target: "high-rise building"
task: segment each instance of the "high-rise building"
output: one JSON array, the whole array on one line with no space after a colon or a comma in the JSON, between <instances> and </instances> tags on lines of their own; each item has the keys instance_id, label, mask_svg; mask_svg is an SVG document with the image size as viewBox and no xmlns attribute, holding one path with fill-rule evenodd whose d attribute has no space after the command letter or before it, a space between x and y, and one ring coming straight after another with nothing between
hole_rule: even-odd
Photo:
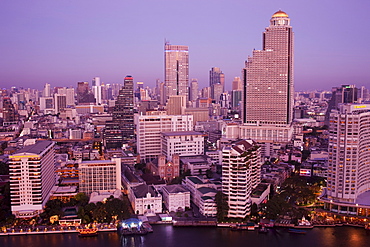
<instances>
[{"instance_id":1,"label":"high-rise building","mask_svg":"<svg viewBox=\"0 0 370 247\"><path fill-rule=\"evenodd\" d=\"M263 50L254 50L252 57L248 57L245 68L243 71L243 80L244 84L243 93L243 122L257 122L269 124L290 124L292 121L294 97L293 64L293 32L290 23L290 19L286 13L280 10L274 13L270 21L270 25L263 34Z\"/></svg>"},{"instance_id":2,"label":"high-rise building","mask_svg":"<svg viewBox=\"0 0 370 247\"><path fill-rule=\"evenodd\" d=\"M167 114L170 115L183 115L185 114L186 104L187 103L186 96L184 95L173 95L169 97L167 103Z\"/></svg>"},{"instance_id":3,"label":"high-rise building","mask_svg":"<svg viewBox=\"0 0 370 247\"><path fill-rule=\"evenodd\" d=\"M251 140L241 140L224 147L222 151L223 158L222 159L222 172L223 176L222 183L222 191L227 197L228 204L229 206L228 217L235 218L244 218L251 213L251 195L252 189L256 188L261 180L260 176L261 165L262 165L261 161L260 148L257 143Z\"/></svg>"},{"instance_id":4,"label":"high-rise building","mask_svg":"<svg viewBox=\"0 0 370 247\"><path fill-rule=\"evenodd\" d=\"M55 93L57 94L54 94L54 101L55 113L59 113L61 110L65 109L67 105L66 102L66 95L59 94Z\"/></svg>"},{"instance_id":5,"label":"high-rise building","mask_svg":"<svg viewBox=\"0 0 370 247\"><path fill-rule=\"evenodd\" d=\"M95 101L94 94L90 91L89 84L88 82L78 82L77 89L77 100L79 104L84 104L95 103Z\"/></svg>"},{"instance_id":6,"label":"high-rise building","mask_svg":"<svg viewBox=\"0 0 370 247\"><path fill-rule=\"evenodd\" d=\"M211 67L210 74L209 85L211 89L211 98L217 101L219 100L218 96L224 92L224 88L225 80L224 73L219 69L221 68L214 67L212 69ZM218 85L217 90L214 85Z\"/></svg>"},{"instance_id":7,"label":"high-rise building","mask_svg":"<svg viewBox=\"0 0 370 247\"><path fill-rule=\"evenodd\" d=\"M328 102L328 106L325 117L325 124L329 126L329 122L330 114L333 109L337 109L338 111L339 104L346 103L358 103L358 90L355 85L343 85L339 87L333 87L332 90L332 96L330 100Z\"/></svg>"},{"instance_id":8,"label":"high-rise building","mask_svg":"<svg viewBox=\"0 0 370 247\"><path fill-rule=\"evenodd\" d=\"M93 77L92 84L92 89L96 102L96 104L101 104L102 102L102 95L100 79L99 77L95 77L94 79Z\"/></svg>"},{"instance_id":9,"label":"high-rise building","mask_svg":"<svg viewBox=\"0 0 370 247\"><path fill-rule=\"evenodd\" d=\"M341 104L338 110L332 110L330 115L329 138L329 149L327 187L326 194L322 198L325 203L325 208L331 211L343 214L370 216L370 210L370 142L370 104Z\"/></svg>"},{"instance_id":10,"label":"high-rise building","mask_svg":"<svg viewBox=\"0 0 370 247\"><path fill-rule=\"evenodd\" d=\"M45 97L50 97L51 95L51 88L49 83L46 83L42 92L42 96Z\"/></svg>"},{"instance_id":11,"label":"high-rise building","mask_svg":"<svg viewBox=\"0 0 370 247\"><path fill-rule=\"evenodd\" d=\"M44 207L50 196L50 192L56 181L55 176L54 157L55 159L54 147L55 143L50 141L40 141L35 144L27 146L20 150L9 156L10 184L11 206L12 213L17 217L22 218L30 218L35 216L42 212Z\"/></svg>"},{"instance_id":12,"label":"high-rise building","mask_svg":"<svg viewBox=\"0 0 370 247\"><path fill-rule=\"evenodd\" d=\"M128 142L134 138L135 125L134 124L134 87L133 76L127 75L124 79L124 84L120 91L119 89L119 94L115 103L112 114L112 122L107 122L106 127L104 131L104 141L107 148L120 148L124 142Z\"/></svg>"},{"instance_id":13,"label":"high-rise building","mask_svg":"<svg viewBox=\"0 0 370 247\"><path fill-rule=\"evenodd\" d=\"M174 95L185 95L188 100L189 72L189 61L188 46L178 45L170 45L167 41L165 44L165 82L167 97Z\"/></svg>"},{"instance_id":14,"label":"high-rise building","mask_svg":"<svg viewBox=\"0 0 370 247\"><path fill-rule=\"evenodd\" d=\"M194 101L198 98L199 90L198 80L194 78L191 80L190 89L190 95L189 99L190 101Z\"/></svg>"},{"instance_id":15,"label":"high-rise building","mask_svg":"<svg viewBox=\"0 0 370 247\"><path fill-rule=\"evenodd\" d=\"M240 77L235 77L232 83L232 90L239 90L241 91L243 87L242 85L243 85L241 80Z\"/></svg>"}]
</instances>

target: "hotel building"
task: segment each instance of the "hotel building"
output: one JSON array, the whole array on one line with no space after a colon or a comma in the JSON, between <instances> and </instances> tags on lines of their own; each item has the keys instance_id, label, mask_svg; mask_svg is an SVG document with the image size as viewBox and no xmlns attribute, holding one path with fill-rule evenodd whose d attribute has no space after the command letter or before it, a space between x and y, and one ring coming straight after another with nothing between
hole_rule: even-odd
<instances>
[{"instance_id":1,"label":"hotel building","mask_svg":"<svg viewBox=\"0 0 370 247\"><path fill-rule=\"evenodd\" d=\"M20 150L9 156L10 193L11 197L11 209L13 214L18 218L24 218L33 217L41 213L50 196L50 192L54 185L56 180L55 173L55 156L54 147L55 143L50 141L40 141L35 144L27 146Z\"/></svg>"}]
</instances>

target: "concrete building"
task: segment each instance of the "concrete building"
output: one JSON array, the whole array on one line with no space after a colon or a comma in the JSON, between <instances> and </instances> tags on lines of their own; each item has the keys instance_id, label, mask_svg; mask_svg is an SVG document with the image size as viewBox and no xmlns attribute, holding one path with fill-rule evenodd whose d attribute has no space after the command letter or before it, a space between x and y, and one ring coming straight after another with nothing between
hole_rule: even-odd
<instances>
[{"instance_id":1,"label":"concrete building","mask_svg":"<svg viewBox=\"0 0 370 247\"><path fill-rule=\"evenodd\" d=\"M183 186L181 185L176 184L172 185L169 185L162 187L162 191L163 199L165 205L168 211L173 212L181 211L185 211L187 209L185 208L190 208L190 191Z\"/></svg>"},{"instance_id":2,"label":"concrete building","mask_svg":"<svg viewBox=\"0 0 370 247\"><path fill-rule=\"evenodd\" d=\"M121 158L112 158L112 160L102 160L82 161L79 165L79 169L80 173L79 176L79 191L85 193L89 195L93 192L113 192L116 190L121 190Z\"/></svg>"},{"instance_id":3,"label":"concrete building","mask_svg":"<svg viewBox=\"0 0 370 247\"><path fill-rule=\"evenodd\" d=\"M185 95L172 95L170 96L169 96L166 107L167 107L167 114L170 115L184 115L185 113L186 106L188 101Z\"/></svg>"},{"instance_id":4,"label":"concrete building","mask_svg":"<svg viewBox=\"0 0 370 247\"><path fill-rule=\"evenodd\" d=\"M261 180L261 166L262 166L260 154L260 148L257 143L251 140L240 140L223 148L222 175L223 173L222 186L222 191L227 196L229 208L228 217L233 218L243 218L250 214L251 206L251 193L253 189L257 187Z\"/></svg>"},{"instance_id":5,"label":"concrete building","mask_svg":"<svg viewBox=\"0 0 370 247\"><path fill-rule=\"evenodd\" d=\"M56 182L54 160L55 155L54 148L55 143L50 141L40 141L35 144L27 146L14 153L9 156L10 184L11 206L12 213L18 218L31 218L43 212L43 209L50 196L50 192Z\"/></svg>"},{"instance_id":6,"label":"concrete building","mask_svg":"<svg viewBox=\"0 0 370 247\"><path fill-rule=\"evenodd\" d=\"M244 84L243 93L243 123L258 121L265 124L290 124L293 118L294 89L293 70L293 59L294 55L293 48L293 33L288 15L284 12L280 10L274 13L270 21L270 25L263 34L263 50L254 50L252 57L248 57L245 68L243 71L243 80Z\"/></svg>"},{"instance_id":7,"label":"concrete building","mask_svg":"<svg viewBox=\"0 0 370 247\"><path fill-rule=\"evenodd\" d=\"M137 151L140 155L142 159L146 160L150 160L156 158L161 152L161 132L180 131L191 131L193 128L193 116L189 115L147 115L143 116L135 115L136 130L137 136Z\"/></svg>"},{"instance_id":8,"label":"concrete building","mask_svg":"<svg viewBox=\"0 0 370 247\"><path fill-rule=\"evenodd\" d=\"M327 191L326 195L322 198L325 203L325 208L331 211L339 213L368 216L370 215L370 115L370 104L341 104L338 110L333 110L330 115L329 138L329 155L328 166Z\"/></svg>"},{"instance_id":9,"label":"concrete building","mask_svg":"<svg viewBox=\"0 0 370 247\"><path fill-rule=\"evenodd\" d=\"M149 216L155 215L157 213L162 213L162 196L153 186L145 185L147 184L144 184L133 187L131 187L131 191L128 196L135 214L143 214Z\"/></svg>"},{"instance_id":10,"label":"concrete building","mask_svg":"<svg viewBox=\"0 0 370 247\"><path fill-rule=\"evenodd\" d=\"M202 133L193 131L178 131L174 132L161 132L161 154L165 155L168 160L174 154L179 154L180 156L189 155L195 155L204 154L204 138Z\"/></svg>"},{"instance_id":11,"label":"concrete building","mask_svg":"<svg viewBox=\"0 0 370 247\"><path fill-rule=\"evenodd\" d=\"M167 93L167 97L174 95L185 95L188 101L189 72L189 59L188 46L178 45L170 45L167 41L165 44L165 84Z\"/></svg>"}]
</instances>

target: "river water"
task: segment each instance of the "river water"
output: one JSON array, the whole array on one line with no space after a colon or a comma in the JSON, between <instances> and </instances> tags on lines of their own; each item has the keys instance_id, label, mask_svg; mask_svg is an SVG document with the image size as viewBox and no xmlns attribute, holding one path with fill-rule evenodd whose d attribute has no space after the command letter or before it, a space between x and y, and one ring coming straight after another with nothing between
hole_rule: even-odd
<instances>
[{"instance_id":1,"label":"river water","mask_svg":"<svg viewBox=\"0 0 370 247\"><path fill-rule=\"evenodd\" d=\"M122 238L115 232L100 232L97 237L83 238L78 238L77 233L61 234L29 235L27 236L0 236L0 247L37 247L41 246L54 247L77 247L81 246L94 247L119 247L123 246L134 247L204 247L222 247L226 246L245 247L251 246L256 247L273 247L275 246L288 247L363 247L370 246L370 231L361 228L347 227L346 226L308 229L306 234L300 234L288 233L287 229L272 229L266 234L260 234L256 231L232 231L227 228L205 227L173 227L170 225L153 225L154 232L144 236L131 236Z\"/></svg>"}]
</instances>

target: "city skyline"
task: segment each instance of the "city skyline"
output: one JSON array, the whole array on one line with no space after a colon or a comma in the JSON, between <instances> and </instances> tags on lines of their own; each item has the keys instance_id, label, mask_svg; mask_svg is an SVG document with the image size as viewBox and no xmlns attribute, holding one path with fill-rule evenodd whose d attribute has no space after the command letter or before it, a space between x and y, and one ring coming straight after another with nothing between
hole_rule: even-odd
<instances>
[{"instance_id":1,"label":"city skyline","mask_svg":"<svg viewBox=\"0 0 370 247\"><path fill-rule=\"evenodd\" d=\"M330 90L332 86L343 84L368 85L370 72L367 68L370 58L370 52L365 48L370 39L366 29L367 12L370 8L370 4L364 1L353 3L345 1L313 1L304 4L288 1L262 1L257 3L242 1L213 1L213 5L192 1L175 3L165 0L153 2L147 1L134 2L124 1L113 1L108 4L96 1L81 1L72 3L42 1L37 3L17 2L4 2L0 4L0 17L2 28L0 48L3 54L1 62L0 87L31 87L41 89L46 82L53 86L76 86L79 81L91 82L94 77L100 77L103 83L122 83L125 75L130 74L150 87L154 87L156 78L164 81L163 43L166 38L172 44L189 46L189 78L197 78L200 88L207 86L209 71L212 67L219 67L224 72L226 89L230 91L233 78L241 75L245 60L252 54L253 49L261 49L261 31L268 25L267 19L279 9L288 13L295 28L295 83L297 91L317 89Z\"/></svg>"}]
</instances>

